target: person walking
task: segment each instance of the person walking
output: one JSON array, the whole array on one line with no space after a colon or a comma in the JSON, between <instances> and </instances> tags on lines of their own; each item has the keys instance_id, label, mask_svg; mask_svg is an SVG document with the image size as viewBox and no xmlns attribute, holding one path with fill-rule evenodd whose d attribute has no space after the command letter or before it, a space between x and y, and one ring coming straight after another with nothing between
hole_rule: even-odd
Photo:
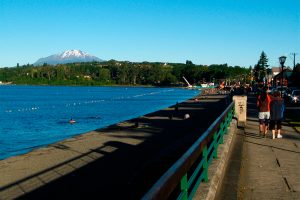
<instances>
[{"instance_id":1,"label":"person walking","mask_svg":"<svg viewBox=\"0 0 300 200\"><path fill-rule=\"evenodd\" d=\"M280 97L280 93L279 91L275 91L274 94L274 99L273 97L270 103L270 129L272 132L272 138L275 139L275 133L277 129L277 138L282 138L281 131L281 124L283 120L285 106L284 105L284 100ZM276 128L275 130L275 126L276 124Z\"/></svg>"},{"instance_id":2,"label":"person walking","mask_svg":"<svg viewBox=\"0 0 300 200\"><path fill-rule=\"evenodd\" d=\"M259 124L259 128L260 134L266 137L267 132L268 130L268 126L270 115L270 106L271 98L267 93L266 89L264 88L259 96L258 95L257 101L257 105L259 113L258 112Z\"/></svg>"}]
</instances>

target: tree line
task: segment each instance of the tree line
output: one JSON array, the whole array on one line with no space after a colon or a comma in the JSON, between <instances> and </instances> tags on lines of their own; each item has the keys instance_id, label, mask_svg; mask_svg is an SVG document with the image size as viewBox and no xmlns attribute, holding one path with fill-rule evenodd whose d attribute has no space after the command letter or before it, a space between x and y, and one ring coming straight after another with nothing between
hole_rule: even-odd
<instances>
[{"instance_id":1,"label":"tree line","mask_svg":"<svg viewBox=\"0 0 300 200\"><path fill-rule=\"evenodd\" d=\"M110 60L111 61L99 62L78 63L60 64L53 66L45 63L43 66L36 66L28 64L22 66L10 67L0 68L0 81L5 82L12 82L15 84L28 84L39 85L43 84L48 85L142 85L165 86L175 86L183 84L183 75L192 84L199 84L205 82L213 82L218 83L228 79L233 80L244 80L245 82L249 79L250 71L248 68L237 66L228 66L227 64L199 65L193 64L192 61L187 60L186 63L173 63L149 62L134 62Z\"/></svg>"}]
</instances>

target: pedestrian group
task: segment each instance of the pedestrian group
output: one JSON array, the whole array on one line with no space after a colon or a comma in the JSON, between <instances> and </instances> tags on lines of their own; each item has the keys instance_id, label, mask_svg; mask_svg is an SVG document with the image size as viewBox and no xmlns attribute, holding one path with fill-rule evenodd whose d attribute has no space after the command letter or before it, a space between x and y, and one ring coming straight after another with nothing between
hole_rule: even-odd
<instances>
[{"instance_id":1,"label":"pedestrian group","mask_svg":"<svg viewBox=\"0 0 300 200\"><path fill-rule=\"evenodd\" d=\"M264 88L259 96L258 95L257 101L257 105L259 113L258 115L259 121L259 130L261 135L265 137L268 131L268 129L271 130L273 139L278 138L282 138L281 131L281 124L283 120L284 106L284 102L282 98L280 97L280 93L279 91L275 91L272 96L267 93L267 89L265 88ZM277 136L276 134L277 131Z\"/></svg>"}]
</instances>

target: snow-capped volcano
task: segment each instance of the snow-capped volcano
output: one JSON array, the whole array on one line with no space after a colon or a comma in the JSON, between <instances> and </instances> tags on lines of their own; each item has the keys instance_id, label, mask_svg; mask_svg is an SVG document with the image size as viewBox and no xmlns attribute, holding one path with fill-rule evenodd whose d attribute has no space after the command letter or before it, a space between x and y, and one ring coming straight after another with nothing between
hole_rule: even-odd
<instances>
[{"instance_id":1,"label":"snow-capped volcano","mask_svg":"<svg viewBox=\"0 0 300 200\"><path fill-rule=\"evenodd\" d=\"M86 53L81 51L82 50L68 50L66 51L61 54L60 53L61 58L65 58L76 57L85 57L87 56L88 58L89 54Z\"/></svg>"},{"instance_id":2,"label":"snow-capped volcano","mask_svg":"<svg viewBox=\"0 0 300 200\"><path fill-rule=\"evenodd\" d=\"M45 63L53 65L58 64L70 63L79 62L89 62L96 61L100 62L104 61L99 58L84 52L80 50L68 50L64 52L63 52L60 54L56 54L43 58L38 59L34 64L35 65L42 65Z\"/></svg>"}]
</instances>

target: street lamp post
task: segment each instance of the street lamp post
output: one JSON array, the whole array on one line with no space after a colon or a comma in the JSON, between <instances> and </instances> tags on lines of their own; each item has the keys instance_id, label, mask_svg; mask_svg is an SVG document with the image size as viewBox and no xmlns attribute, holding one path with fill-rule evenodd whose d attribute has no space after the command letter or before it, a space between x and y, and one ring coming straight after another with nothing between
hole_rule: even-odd
<instances>
[{"instance_id":1,"label":"street lamp post","mask_svg":"<svg viewBox=\"0 0 300 200\"><path fill-rule=\"evenodd\" d=\"M279 56L279 61L281 65L281 70L282 68L281 73L282 73L281 76L281 97L283 97L283 72L284 64L286 60L286 56L281 56L280 58Z\"/></svg>"}]
</instances>

